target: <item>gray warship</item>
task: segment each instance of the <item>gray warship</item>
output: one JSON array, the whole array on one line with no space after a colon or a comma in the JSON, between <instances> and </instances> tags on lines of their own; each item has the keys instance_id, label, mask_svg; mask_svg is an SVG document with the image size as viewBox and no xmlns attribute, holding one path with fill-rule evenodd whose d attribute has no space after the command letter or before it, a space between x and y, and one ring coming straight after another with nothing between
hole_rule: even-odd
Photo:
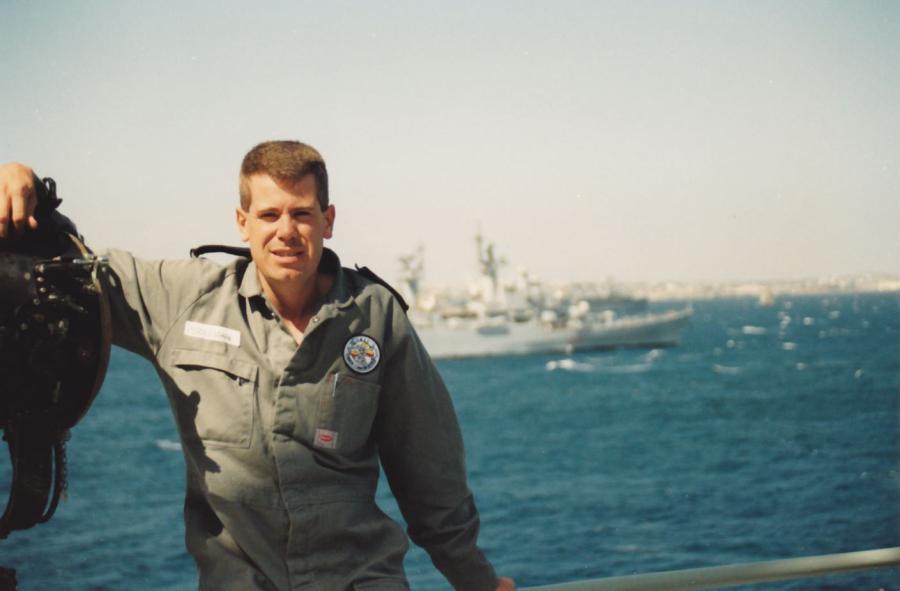
<instances>
[{"instance_id":1,"label":"gray warship","mask_svg":"<svg viewBox=\"0 0 900 591\"><path fill-rule=\"evenodd\" d=\"M690 307L650 313L646 299L628 297L611 289L599 294L592 286L581 285L553 288L530 277L526 271L519 271L514 281L501 282L500 270L507 262L496 255L494 245L486 242L479 231L475 238L480 278L463 294L423 293L421 282L424 266L424 250L420 247L415 253L401 257L400 289L410 306L409 315L418 334L432 356L437 359L555 353L568 354L577 351L622 348L652 348L676 346L693 313Z\"/></svg>"}]
</instances>

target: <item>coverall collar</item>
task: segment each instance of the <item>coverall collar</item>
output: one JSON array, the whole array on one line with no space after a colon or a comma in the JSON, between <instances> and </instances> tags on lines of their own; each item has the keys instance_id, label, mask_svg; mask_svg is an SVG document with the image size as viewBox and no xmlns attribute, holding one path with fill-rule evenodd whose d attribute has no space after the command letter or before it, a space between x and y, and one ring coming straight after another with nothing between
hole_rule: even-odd
<instances>
[{"instance_id":1,"label":"coverall collar","mask_svg":"<svg viewBox=\"0 0 900 591\"><path fill-rule=\"evenodd\" d=\"M353 297L348 288L346 275L340 263L338 255L330 249L325 248L316 272L334 275L334 281L331 288L322 299L322 312L330 305L340 308L344 308L352 304ZM240 295L248 299L257 297L265 299L259 280L256 265L251 259L247 266L238 291Z\"/></svg>"}]
</instances>

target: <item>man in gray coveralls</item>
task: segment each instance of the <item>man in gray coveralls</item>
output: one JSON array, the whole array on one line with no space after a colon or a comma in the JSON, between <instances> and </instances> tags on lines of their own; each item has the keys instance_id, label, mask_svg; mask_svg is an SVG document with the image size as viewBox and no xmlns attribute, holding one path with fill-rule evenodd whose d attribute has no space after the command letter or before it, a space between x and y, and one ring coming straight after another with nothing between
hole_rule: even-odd
<instances>
[{"instance_id":1,"label":"man in gray coveralls","mask_svg":"<svg viewBox=\"0 0 900 591\"><path fill-rule=\"evenodd\" d=\"M103 252L110 262L106 282L113 312L114 343L139 354L153 363L166 389L180 433L188 472L185 506L186 546L197 562L201 590L407 590L402 563L408 544L403 530L374 504L380 459L414 541L428 551L434 563L456 589L476 591L515 590L512 579L498 577L477 546L478 514L466 483L461 435L447 390L395 297L382 285L340 265L339 258L322 243L332 235L336 209L329 203L326 167L319 153L305 144L284 141L259 144L244 157L240 177L241 204L236 213L239 230L252 255L222 267L207 260L145 261L117 249ZM0 165L0 239L36 228L33 172L21 164Z\"/></svg>"}]
</instances>

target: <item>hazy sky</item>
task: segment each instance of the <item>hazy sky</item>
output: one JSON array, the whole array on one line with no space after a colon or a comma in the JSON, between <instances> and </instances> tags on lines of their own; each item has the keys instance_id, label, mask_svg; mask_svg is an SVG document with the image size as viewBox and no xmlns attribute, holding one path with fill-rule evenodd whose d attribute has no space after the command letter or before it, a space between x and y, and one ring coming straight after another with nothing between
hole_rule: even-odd
<instances>
[{"instance_id":1,"label":"hazy sky","mask_svg":"<svg viewBox=\"0 0 900 591\"><path fill-rule=\"evenodd\" d=\"M328 163L337 218L332 244L346 265L364 264L395 280L399 256L425 246L427 283L451 283L475 274L474 236L479 226L509 263L548 279L684 280L782 278L870 272L900 273L900 2L631 1L367 2L191 3L132 1L35 2L0 0L0 160L21 160L57 179L66 212L94 246L120 246L151 257L185 256L189 247L206 242L238 243L233 221L239 162L248 148L265 139L296 138L318 147Z\"/></svg>"}]
</instances>

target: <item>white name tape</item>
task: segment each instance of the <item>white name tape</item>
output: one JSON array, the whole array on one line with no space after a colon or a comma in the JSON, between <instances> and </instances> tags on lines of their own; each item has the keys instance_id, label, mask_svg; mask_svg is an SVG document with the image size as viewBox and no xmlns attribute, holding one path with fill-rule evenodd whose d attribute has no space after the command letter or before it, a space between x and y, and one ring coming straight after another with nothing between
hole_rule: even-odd
<instances>
[{"instance_id":1,"label":"white name tape","mask_svg":"<svg viewBox=\"0 0 900 591\"><path fill-rule=\"evenodd\" d=\"M190 336L212 341L223 342L235 346L239 346L241 336L239 331L225 327L207 324L191 321L187 321L184 328L184 334Z\"/></svg>"}]
</instances>

